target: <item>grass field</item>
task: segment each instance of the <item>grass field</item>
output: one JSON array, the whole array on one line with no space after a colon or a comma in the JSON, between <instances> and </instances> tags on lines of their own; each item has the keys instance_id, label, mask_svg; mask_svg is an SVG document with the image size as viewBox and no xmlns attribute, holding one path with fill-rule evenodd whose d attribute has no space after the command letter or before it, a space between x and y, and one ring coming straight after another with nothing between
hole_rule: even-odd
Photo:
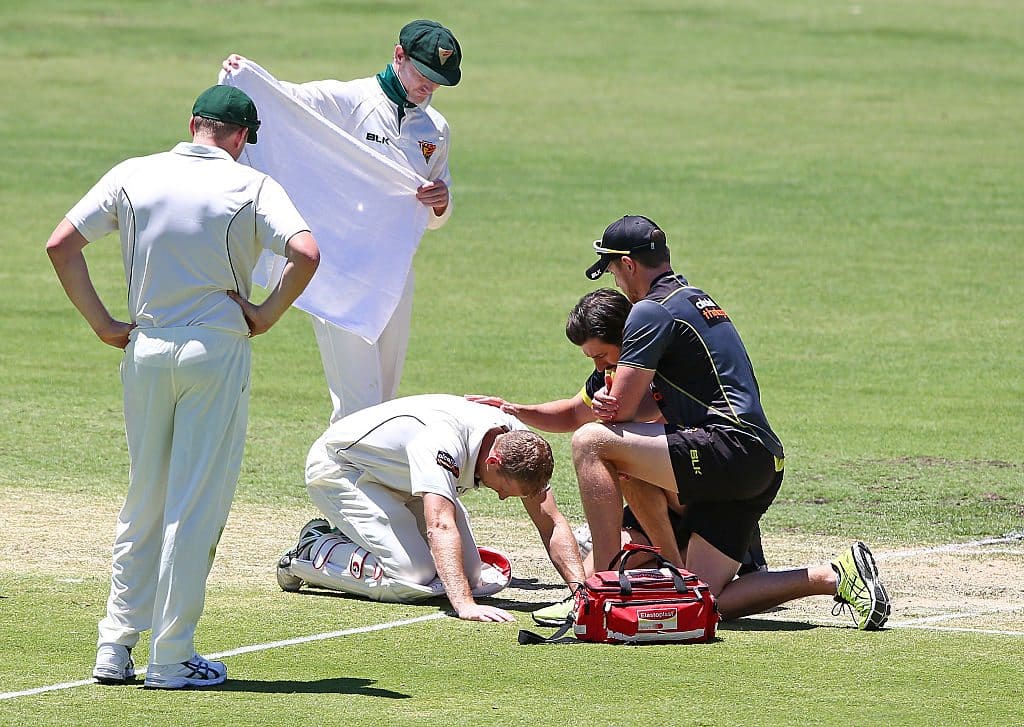
<instances>
[{"instance_id":1,"label":"grass field","mask_svg":"<svg viewBox=\"0 0 1024 727\"><path fill-rule=\"evenodd\" d=\"M1024 548L1014 539L936 550L1024 531L1024 277L1024 25L1017 0L729 1L406 2L5 0L0 9L0 223L5 264L0 273L0 419L0 724L708 724L1024 724L1019 692L1024 645ZM427 234L416 261L418 293L403 392L493 393L524 403L572 395L588 373L587 361L562 335L567 310L593 285L581 273L592 260L589 244L611 220L627 212L649 215L667 229L676 269L716 297L739 327L755 365L768 415L788 450L786 484L762 524L770 563L781 568L822 558L856 538L871 543L896 598L891 630L870 634L853 631L822 599L724 626L717 644L699 647L518 647L514 629L438 618L367 632L359 629L440 614L445 604L390 606L337 597L283 594L274 583L272 565L311 512L301 481L306 450L327 423L328 401L310 325L296 312L256 342L249 440L235 508L212 578L197 645L209 654L352 629L355 633L228 656L230 681L218 691L167 693L87 685L13 698L6 694L88 678L105 599L112 527L127 475L116 351L99 343L62 294L42 247L54 225L102 173L122 158L162 150L185 138L188 109L230 51L243 53L283 79L355 78L381 70L402 23L435 16L457 31L465 55L463 83L434 98L452 126L455 214L445 229ZM486 539L513 545L519 582L494 602L521 615L561 595L518 507L479 494L466 500ZM123 314L124 281L115 237L87 248L91 271L114 314ZM554 436L556 493L568 516L579 521L580 507L566 436Z\"/></svg>"}]
</instances>

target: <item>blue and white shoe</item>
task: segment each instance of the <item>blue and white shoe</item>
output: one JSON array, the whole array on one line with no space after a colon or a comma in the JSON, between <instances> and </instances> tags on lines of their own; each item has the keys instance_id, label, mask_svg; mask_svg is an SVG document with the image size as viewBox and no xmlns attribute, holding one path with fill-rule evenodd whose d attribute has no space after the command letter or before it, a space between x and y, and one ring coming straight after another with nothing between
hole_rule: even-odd
<instances>
[{"instance_id":1,"label":"blue and white shoe","mask_svg":"<svg viewBox=\"0 0 1024 727\"><path fill-rule=\"evenodd\" d=\"M144 687L154 689L179 689L189 687L200 687L217 685L223 683L226 679L227 671L226 666L223 662L210 661L198 655L194 655L190 660L179 664L159 665L150 665L147 670Z\"/></svg>"}]
</instances>

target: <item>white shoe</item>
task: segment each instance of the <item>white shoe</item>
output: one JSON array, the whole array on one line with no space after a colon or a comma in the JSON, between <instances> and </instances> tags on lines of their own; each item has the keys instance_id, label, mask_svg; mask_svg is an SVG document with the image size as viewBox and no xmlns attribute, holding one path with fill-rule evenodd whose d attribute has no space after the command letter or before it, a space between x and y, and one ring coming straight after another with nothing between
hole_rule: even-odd
<instances>
[{"instance_id":1,"label":"white shoe","mask_svg":"<svg viewBox=\"0 0 1024 727\"><path fill-rule=\"evenodd\" d=\"M124 684L135 679L134 663L131 656L131 649L125 646L117 644L102 644L98 647L95 665L92 675L95 680L102 684Z\"/></svg>"},{"instance_id":2,"label":"white shoe","mask_svg":"<svg viewBox=\"0 0 1024 727\"><path fill-rule=\"evenodd\" d=\"M147 670L144 684L145 688L164 689L180 689L186 687L197 687L217 685L225 682L227 671L226 666L223 662L210 661L198 655L194 655L190 660L178 664L160 665L150 665Z\"/></svg>"}]
</instances>

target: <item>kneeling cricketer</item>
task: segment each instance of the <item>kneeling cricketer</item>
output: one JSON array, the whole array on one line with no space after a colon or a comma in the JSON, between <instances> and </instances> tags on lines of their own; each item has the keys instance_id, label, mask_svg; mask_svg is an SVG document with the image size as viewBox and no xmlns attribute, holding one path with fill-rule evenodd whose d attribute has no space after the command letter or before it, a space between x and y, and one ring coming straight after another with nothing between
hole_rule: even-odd
<instances>
[{"instance_id":1,"label":"kneeling cricketer","mask_svg":"<svg viewBox=\"0 0 1024 727\"><path fill-rule=\"evenodd\" d=\"M477 546L460 496L482 487L495 491L500 499L519 498L535 526L553 564L567 584L583 582L584 574L578 546L568 523L559 510L549 485L554 460L548 443L514 417L491 406L471 402L457 396L437 394L399 398L354 413L335 422L312 446L306 464L306 485L312 501L327 519L312 520L302 529L297 545L280 559L277 572L279 586L290 592L306 584L390 602L412 602L446 594L460 619L509 623L515 616L499 608L475 602L474 597L492 595L508 585L511 575L509 561L498 552Z\"/></svg>"}]
</instances>

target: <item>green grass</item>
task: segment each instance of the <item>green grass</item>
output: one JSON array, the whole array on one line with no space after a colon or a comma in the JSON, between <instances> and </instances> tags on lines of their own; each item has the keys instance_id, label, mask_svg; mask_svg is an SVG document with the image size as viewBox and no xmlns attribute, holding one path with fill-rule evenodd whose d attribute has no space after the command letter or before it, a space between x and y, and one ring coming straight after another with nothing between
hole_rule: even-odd
<instances>
[{"instance_id":1,"label":"green grass","mask_svg":"<svg viewBox=\"0 0 1024 727\"><path fill-rule=\"evenodd\" d=\"M457 31L466 56L463 83L435 97L453 128L454 217L442 231L428 233L416 261L418 292L403 392L495 393L519 402L573 394L588 373L586 361L561 333L567 311L592 285L581 274L592 258L588 243L623 212L648 214L667 230L676 267L726 307L748 344L770 420L787 447L787 482L764 522L765 532L857 537L891 545L947 542L1020 530L1024 521L1024 335L1021 331L1024 158L1024 29L1015 0L895 2L648 0L628 2L316 2L269 0L253 3L7 0L0 9L0 78L7 102L0 106L0 221L5 265L0 275L1 486L85 494L105 503L122 494L127 470L116 351L99 344L64 297L41 247L58 220L103 172L124 157L166 149L185 137L188 108L230 51L242 52L286 80L368 76L383 67L399 27L412 17L438 17ZM872 636L834 629L723 631L721 643L705 648L518 648L510 630L444 622L232 658L233 691L184 695L87 688L0 703L0 723L226 723L258 713L267 725L322 721L335 712L348 720L455 723L467 710L479 724L674 723L1013 723L1020 644L996 636L898 631ZM328 401L309 323L292 313L255 346L253 404L238 501L308 509L301 478L306 449L326 424ZM0 691L84 677L104 599L105 573L84 584L58 584L19 577L5 564L0 587L0 643L5 656ZM264 591L213 593L200 629L203 647L212 650L429 612L353 602L285 597L269 585ZM87 249L91 271L114 314L123 312L123 283L117 239L109 238ZM556 490L569 515L579 518L579 505L566 436L555 436ZM472 512L522 520L516 509L473 496Z\"/></svg>"},{"instance_id":2,"label":"green grass","mask_svg":"<svg viewBox=\"0 0 1024 727\"><path fill-rule=\"evenodd\" d=\"M346 724L530 725L534 724L607 725L649 724L833 724L870 719L892 724L1016 724L1019 706L1008 696L1016 691L1019 655L1006 648L1006 637L897 631L880 634L794 624L787 627L754 618L722 628L716 644L688 647L659 646L627 647L576 644L524 648L514 645L514 626L483 626L448 619L230 658L231 678L221 690L174 693L149 692L136 687L86 687L0 704L0 718L33 709L32 724L46 725L83 724L169 724L179 715L191 723L226 724L257 711L263 724L321 724L343 715ZM377 604L372 610L356 600L286 594L269 587L257 594L219 592L211 599L198 637L213 650L225 650L258 639L265 641L356 627L434 613L437 607ZM91 653L83 648L70 653L44 648L55 638L44 618L60 619L68 640L89 641L94 627L92 616L74 608L101 606L104 595L102 582L74 585L19 581L14 614L26 616L26 629L4 646L4 653L24 660L24 669L4 685L14 689L81 678L91 666ZM259 597L260 610L242 623L237 620L237 600ZM925 653L928 657L908 660L906 655Z\"/></svg>"}]
</instances>

